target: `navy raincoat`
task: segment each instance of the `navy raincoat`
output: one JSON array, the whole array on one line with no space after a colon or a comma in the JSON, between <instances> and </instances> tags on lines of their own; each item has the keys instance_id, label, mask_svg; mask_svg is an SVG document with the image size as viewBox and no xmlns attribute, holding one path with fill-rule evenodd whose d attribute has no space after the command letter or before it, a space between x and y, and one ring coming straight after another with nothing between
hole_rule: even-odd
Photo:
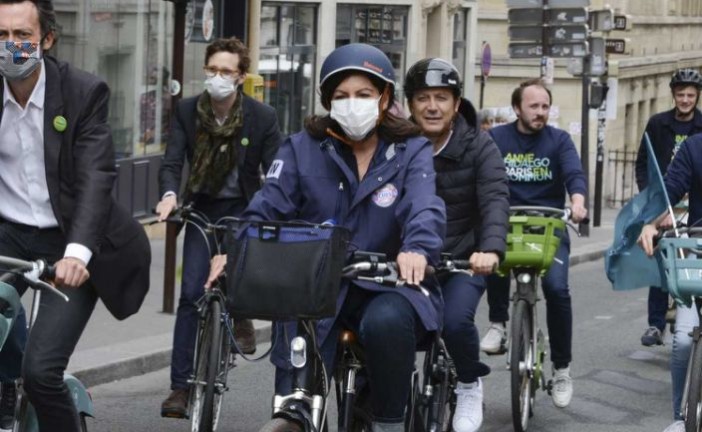
<instances>
[{"instance_id":1,"label":"navy raincoat","mask_svg":"<svg viewBox=\"0 0 702 432\"><path fill-rule=\"evenodd\" d=\"M246 220L302 220L314 223L329 221L349 229L352 236L351 243L352 249L384 253L393 261L399 252L416 252L425 256L431 265L438 262L445 231L445 210L443 201L436 195L431 143L424 137L411 138L401 143L387 143L380 141L365 177L360 181L341 155L344 144L332 138L319 141L303 131L288 138L280 148L267 174L264 186L254 197L243 216ZM337 315L349 289L362 289L398 292L409 300L427 330L432 331L441 328L442 300L437 286L427 286L432 294L428 296L410 288L390 288L367 282L354 282L353 286L343 280L337 306ZM287 341L278 340L270 360L279 367L290 368ZM330 335L335 318L319 321L317 331L320 346ZM294 334L295 325L289 327L288 334Z\"/></svg>"}]
</instances>

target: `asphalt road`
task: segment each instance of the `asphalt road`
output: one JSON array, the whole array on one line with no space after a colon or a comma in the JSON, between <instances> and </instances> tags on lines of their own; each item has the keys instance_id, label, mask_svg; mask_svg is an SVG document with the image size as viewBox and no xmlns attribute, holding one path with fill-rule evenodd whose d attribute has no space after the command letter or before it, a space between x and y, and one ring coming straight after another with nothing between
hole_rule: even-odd
<instances>
[{"instance_id":1,"label":"asphalt road","mask_svg":"<svg viewBox=\"0 0 702 432\"><path fill-rule=\"evenodd\" d=\"M643 348L638 340L646 326L646 289L622 293L612 291L603 273L602 260L574 267L571 271L571 290L574 307L574 361L571 365L575 391L571 405L565 409L555 408L546 392L537 393L535 415L530 422L530 430L549 432L617 432L662 431L672 420L670 377L668 367L671 346L669 336L665 347ZM153 373L95 387L90 389L95 403L96 418L89 421L89 430L114 432L127 431L190 431L187 421L159 418L159 406L169 387L169 371L165 369ZM233 432L255 432L269 417L273 383L273 370L268 360L255 363L242 363L230 373L230 392L226 395L223 418L219 430ZM505 368L505 356L486 358L494 371L485 380L485 419L481 432L512 431L508 373ZM487 328L487 307L484 303L479 310L478 326L482 331ZM542 303L540 311L542 326L545 313ZM260 345L259 352L265 347Z\"/></svg>"}]
</instances>

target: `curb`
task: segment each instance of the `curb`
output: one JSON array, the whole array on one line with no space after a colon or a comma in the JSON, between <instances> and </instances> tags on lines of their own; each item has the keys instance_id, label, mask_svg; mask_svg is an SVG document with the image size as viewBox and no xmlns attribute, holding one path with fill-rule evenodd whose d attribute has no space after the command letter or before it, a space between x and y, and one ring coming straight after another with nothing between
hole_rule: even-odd
<instances>
[{"instance_id":1,"label":"curb","mask_svg":"<svg viewBox=\"0 0 702 432\"><path fill-rule=\"evenodd\" d=\"M91 387L156 371L168 367L171 360L171 349L165 349L114 361L93 367L70 371L78 379L87 387ZM570 256L570 267L574 266L603 258L607 246L595 249ZM256 338L259 344L270 340L271 334L271 325L269 324L255 329Z\"/></svg>"}]
</instances>

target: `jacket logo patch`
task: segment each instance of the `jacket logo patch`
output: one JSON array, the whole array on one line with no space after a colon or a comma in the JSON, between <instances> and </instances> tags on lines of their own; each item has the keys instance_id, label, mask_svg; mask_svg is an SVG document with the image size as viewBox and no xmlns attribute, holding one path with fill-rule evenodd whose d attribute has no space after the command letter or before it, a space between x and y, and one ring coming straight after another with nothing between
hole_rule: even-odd
<instances>
[{"instance_id":1,"label":"jacket logo patch","mask_svg":"<svg viewBox=\"0 0 702 432\"><path fill-rule=\"evenodd\" d=\"M378 206L382 208L386 208L390 206L394 203L397 198L398 194L398 190L392 183L388 183L375 191L372 196L372 201Z\"/></svg>"},{"instance_id":2,"label":"jacket logo patch","mask_svg":"<svg viewBox=\"0 0 702 432\"><path fill-rule=\"evenodd\" d=\"M274 178L278 179L282 171L284 165L284 161L282 160L277 159L272 162L268 172L266 176L266 178Z\"/></svg>"}]
</instances>

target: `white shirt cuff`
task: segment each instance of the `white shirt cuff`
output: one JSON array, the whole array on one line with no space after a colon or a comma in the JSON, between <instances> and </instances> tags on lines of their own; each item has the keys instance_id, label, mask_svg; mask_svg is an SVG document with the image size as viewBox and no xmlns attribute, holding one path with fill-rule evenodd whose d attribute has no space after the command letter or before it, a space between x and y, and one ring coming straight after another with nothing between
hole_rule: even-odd
<instances>
[{"instance_id":1,"label":"white shirt cuff","mask_svg":"<svg viewBox=\"0 0 702 432\"><path fill-rule=\"evenodd\" d=\"M169 196L175 196L177 195L176 192L172 191L168 191L164 193L161 199L163 200L165 198Z\"/></svg>"},{"instance_id":2,"label":"white shirt cuff","mask_svg":"<svg viewBox=\"0 0 702 432\"><path fill-rule=\"evenodd\" d=\"M92 252L86 247L80 244L76 243L69 243L66 248L63 258L70 257L79 259L84 262L86 266L89 262L92 256Z\"/></svg>"}]
</instances>

